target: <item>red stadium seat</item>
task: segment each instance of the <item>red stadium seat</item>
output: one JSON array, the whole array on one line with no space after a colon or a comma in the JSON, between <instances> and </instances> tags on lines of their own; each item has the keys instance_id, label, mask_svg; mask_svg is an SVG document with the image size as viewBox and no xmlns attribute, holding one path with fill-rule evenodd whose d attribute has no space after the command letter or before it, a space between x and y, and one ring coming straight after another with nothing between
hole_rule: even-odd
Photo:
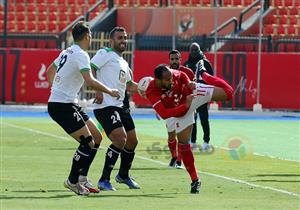
<instances>
[{"instance_id":1,"label":"red stadium seat","mask_svg":"<svg viewBox=\"0 0 300 210\"><path fill-rule=\"evenodd\" d=\"M46 48L47 42L46 40L38 40L36 41L37 47L37 48L44 49Z\"/></svg>"},{"instance_id":2,"label":"red stadium seat","mask_svg":"<svg viewBox=\"0 0 300 210\"><path fill-rule=\"evenodd\" d=\"M233 0L233 5L236 6L241 6L242 5L242 1L240 0Z\"/></svg>"},{"instance_id":3,"label":"red stadium seat","mask_svg":"<svg viewBox=\"0 0 300 210\"><path fill-rule=\"evenodd\" d=\"M300 7L300 0L294 0L294 6L296 7Z\"/></svg>"},{"instance_id":4,"label":"red stadium seat","mask_svg":"<svg viewBox=\"0 0 300 210\"><path fill-rule=\"evenodd\" d=\"M296 45L293 43L287 43L286 46L286 51L289 52L295 52L296 51L295 47L296 49Z\"/></svg>"},{"instance_id":5,"label":"red stadium seat","mask_svg":"<svg viewBox=\"0 0 300 210\"><path fill-rule=\"evenodd\" d=\"M2 10L0 13L0 21L3 21L4 19L4 12Z\"/></svg>"},{"instance_id":6,"label":"red stadium seat","mask_svg":"<svg viewBox=\"0 0 300 210\"><path fill-rule=\"evenodd\" d=\"M73 13L69 15L69 20L72 21L73 21L79 17L81 15L78 13Z\"/></svg>"},{"instance_id":7,"label":"red stadium seat","mask_svg":"<svg viewBox=\"0 0 300 210\"><path fill-rule=\"evenodd\" d=\"M27 31L30 32L35 32L36 30L36 26L35 22L31 22L31 21L27 23Z\"/></svg>"},{"instance_id":8,"label":"red stadium seat","mask_svg":"<svg viewBox=\"0 0 300 210\"><path fill-rule=\"evenodd\" d=\"M25 48L25 40L23 39L14 39L14 47L19 48Z\"/></svg>"},{"instance_id":9,"label":"red stadium seat","mask_svg":"<svg viewBox=\"0 0 300 210\"><path fill-rule=\"evenodd\" d=\"M56 21L57 19L57 15L54 13L50 13L48 17L48 20L51 21Z\"/></svg>"},{"instance_id":10,"label":"red stadium seat","mask_svg":"<svg viewBox=\"0 0 300 210\"><path fill-rule=\"evenodd\" d=\"M85 0L77 0L77 4L81 6L85 4Z\"/></svg>"},{"instance_id":11,"label":"red stadium seat","mask_svg":"<svg viewBox=\"0 0 300 210\"><path fill-rule=\"evenodd\" d=\"M272 35L274 33L274 29L272 25L270 24L268 25L266 25L265 28L265 33L268 35Z\"/></svg>"},{"instance_id":12,"label":"red stadium seat","mask_svg":"<svg viewBox=\"0 0 300 210\"><path fill-rule=\"evenodd\" d=\"M297 16L290 16L289 19L289 24L292 25L296 25L297 23Z\"/></svg>"},{"instance_id":13,"label":"red stadium seat","mask_svg":"<svg viewBox=\"0 0 300 210\"><path fill-rule=\"evenodd\" d=\"M15 23L11 21L9 21L7 25L7 28L9 32L15 32Z\"/></svg>"},{"instance_id":14,"label":"red stadium seat","mask_svg":"<svg viewBox=\"0 0 300 210\"><path fill-rule=\"evenodd\" d=\"M265 24L272 24L276 23L276 16L272 15L269 15L265 17L265 22L264 20Z\"/></svg>"},{"instance_id":15,"label":"red stadium seat","mask_svg":"<svg viewBox=\"0 0 300 210\"><path fill-rule=\"evenodd\" d=\"M287 13L287 8L280 8L279 10L279 14L282 15L287 15L288 11Z\"/></svg>"},{"instance_id":16,"label":"red stadium seat","mask_svg":"<svg viewBox=\"0 0 300 210\"><path fill-rule=\"evenodd\" d=\"M0 6L0 12L4 11L4 7L1 3Z\"/></svg>"},{"instance_id":17,"label":"red stadium seat","mask_svg":"<svg viewBox=\"0 0 300 210\"><path fill-rule=\"evenodd\" d=\"M65 5L65 0L57 0L57 4L64 5Z\"/></svg>"},{"instance_id":18,"label":"red stadium seat","mask_svg":"<svg viewBox=\"0 0 300 210\"><path fill-rule=\"evenodd\" d=\"M15 11L15 5L13 4L9 4L8 7L8 11L12 12Z\"/></svg>"},{"instance_id":19,"label":"red stadium seat","mask_svg":"<svg viewBox=\"0 0 300 210\"><path fill-rule=\"evenodd\" d=\"M287 6L285 7L289 6L293 6L293 0L284 0L284 6Z\"/></svg>"},{"instance_id":20,"label":"red stadium seat","mask_svg":"<svg viewBox=\"0 0 300 210\"><path fill-rule=\"evenodd\" d=\"M287 24L287 16L285 15L281 16L279 18L279 23L282 24Z\"/></svg>"},{"instance_id":21,"label":"red stadium seat","mask_svg":"<svg viewBox=\"0 0 300 210\"><path fill-rule=\"evenodd\" d=\"M56 13L57 9L57 5L52 4L54 5L49 5L48 8L48 13L52 14L50 13Z\"/></svg>"},{"instance_id":22,"label":"red stadium seat","mask_svg":"<svg viewBox=\"0 0 300 210\"><path fill-rule=\"evenodd\" d=\"M48 32L53 33L55 33L57 30L57 23L55 22L49 22L48 25Z\"/></svg>"},{"instance_id":23,"label":"red stadium seat","mask_svg":"<svg viewBox=\"0 0 300 210\"><path fill-rule=\"evenodd\" d=\"M46 12L47 10L47 8L45 4L39 4L37 8L39 12Z\"/></svg>"},{"instance_id":24,"label":"red stadium seat","mask_svg":"<svg viewBox=\"0 0 300 210\"><path fill-rule=\"evenodd\" d=\"M38 16L38 20L41 21L46 21L47 19L47 13L43 12L40 12Z\"/></svg>"},{"instance_id":25,"label":"red stadium seat","mask_svg":"<svg viewBox=\"0 0 300 210\"><path fill-rule=\"evenodd\" d=\"M25 10L25 5L23 4L17 4L16 7L16 11L19 12L24 12Z\"/></svg>"},{"instance_id":26,"label":"red stadium seat","mask_svg":"<svg viewBox=\"0 0 300 210\"><path fill-rule=\"evenodd\" d=\"M59 31L63 31L62 30L67 27L67 24L64 22L60 22L58 26L59 27Z\"/></svg>"},{"instance_id":27,"label":"red stadium seat","mask_svg":"<svg viewBox=\"0 0 300 210\"><path fill-rule=\"evenodd\" d=\"M28 3L26 4L31 3L35 3L35 0L27 0L26 2Z\"/></svg>"},{"instance_id":28,"label":"red stadium seat","mask_svg":"<svg viewBox=\"0 0 300 210\"><path fill-rule=\"evenodd\" d=\"M210 6L211 4L211 0L202 0L202 5L205 6Z\"/></svg>"},{"instance_id":29,"label":"red stadium seat","mask_svg":"<svg viewBox=\"0 0 300 210\"><path fill-rule=\"evenodd\" d=\"M40 5L40 4L44 4L45 2L45 0L36 0L36 3Z\"/></svg>"},{"instance_id":30,"label":"red stadium seat","mask_svg":"<svg viewBox=\"0 0 300 210\"><path fill-rule=\"evenodd\" d=\"M67 4L70 5L74 5L76 3L75 0L67 0Z\"/></svg>"},{"instance_id":31,"label":"red stadium seat","mask_svg":"<svg viewBox=\"0 0 300 210\"><path fill-rule=\"evenodd\" d=\"M292 8L290 8L289 11L289 15L298 15L298 8L294 7Z\"/></svg>"},{"instance_id":32,"label":"red stadium seat","mask_svg":"<svg viewBox=\"0 0 300 210\"><path fill-rule=\"evenodd\" d=\"M284 26L280 25L278 25L277 30L277 34L280 35L285 35L285 30Z\"/></svg>"},{"instance_id":33,"label":"red stadium seat","mask_svg":"<svg viewBox=\"0 0 300 210\"><path fill-rule=\"evenodd\" d=\"M18 13L17 16L17 20L20 21L25 21L25 17L24 13Z\"/></svg>"},{"instance_id":34,"label":"red stadium seat","mask_svg":"<svg viewBox=\"0 0 300 210\"><path fill-rule=\"evenodd\" d=\"M35 21L36 20L36 16L35 13L28 13L27 16L27 21Z\"/></svg>"},{"instance_id":35,"label":"red stadium seat","mask_svg":"<svg viewBox=\"0 0 300 210\"><path fill-rule=\"evenodd\" d=\"M67 7L63 6L60 6L58 9L58 10L60 14L61 15L65 15L66 16L67 11Z\"/></svg>"},{"instance_id":36,"label":"red stadium seat","mask_svg":"<svg viewBox=\"0 0 300 210\"><path fill-rule=\"evenodd\" d=\"M59 21L66 21L67 19L67 18L66 14L62 13L59 15Z\"/></svg>"},{"instance_id":37,"label":"red stadium seat","mask_svg":"<svg viewBox=\"0 0 300 210\"><path fill-rule=\"evenodd\" d=\"M17 25L17 32L24 32L26 30L26 26L25 22L18 22Z\"/></svg>"},{"instance_id":38,"label":"red stadium seat","mask_svg":"<svg viewBox=\"0 0 300 210\"><path fill-rule=\"evenodd\" d=\"M44 22L39 22L38 25L38 31L41 32L45 32L46 30L46 23Z\"/></svg>"},{"instance_id":39,"label":"red stadium seat","mask_svg":"<svg viewBox=\"0 0 300 210\"><path fill-rule=\"evenodd\" d=\"M27 48L36 48L36 40L34 39L30 39L28 40L27 40L26 44Z\"/></svg>"},{"instance_id":40,"label":"red stadium seat","mask_svg":"<svg viewBox=\"0 0 300 210\"><path fill-rule=\"evenodd\" d=\"M288 31L288 35L295 35L296 33L295 26L294 25L290 25L287 30L288 30L287 33Z\"/></svg>"},{"instance_id":41,"label":"red stadium seat","mask_svg":"<svg viewBox=\"0 0 300 210\"><path fill-rule=\"evenodd\" d=\"M147 1L149 0L140 0L139 3L140 3L139 6L147 6L149 2Z\"/></svg>"},{"instance_id":42,"label":"red stadium seat","mask_svg":"<svg viewBox=\"0 0 300 210\"><path fill-rule=\"evenodd\" d=\"M273 0L273 6L277 7L282 6L282 1L280 0Z\"/></svg>"},{"instance_id":43,"label":"red stadium seat","mask_svg":"<svg viewBox=\"0 0 300 210\"><path fill-rule=\"evenodd\" d=\"M244 0L244 6L247 6L249 5L254 1L250 0Z\"/></svg>"},{"instance_id":44,"label":"red stadium seat","mask_svg":"<svg viewBox=\"0 0 300 210\"><path fill-rule=\"evenodd\" d=\"M35 12L36 8L35 4L28 4L27 7L27 12Z\"/></svg>"},{"instance_id":45,"label":"red stadium seat","mask_svg":"<svg viewBox=\"0 0 300 210\"><path fill-rule=\"evenodd\" d=\"M15 20L15 16L14 13L9 12L8 15L8 20L11 21Z\"/></svg>"},{"instance_id":46,"label":"red stadium seat","mask_svg":"<svg viewBox=\"0 0 300 210\"><path fill-rule=\"evenodd\" d=\"M48 40L47 43L47 48L52 49L56 49L57 47L56 40Z\"/></svg>"},{"instance_id":47,"label":"red stadium seat","mask_svg":"<svg viewBox=\"0 0 300 210\"><path fill-rule=\"evenodd\" d=\"M49 4L55 4L57 2L54 0L46 0L46 3Z\"/></svg>"},{"instance_id":48,"label":"red stadium seat","mask_svg":"<svg viewBox=\"0 0 300 210\"><path fill-rule=\"evenodd\" d=\"M98 0L88 0L89 5L94 5L97 1Z\"/></svg>"},{"instance_id":49,"label":"red stadium seat","mask_svg":"<svg viewBox=\"0 0 300 210\"><path fill-rule=\"evenodd\" d=\"M231 0L223 0L223 6L231 6L232 4Z\"/></svg>"}]
</instances>

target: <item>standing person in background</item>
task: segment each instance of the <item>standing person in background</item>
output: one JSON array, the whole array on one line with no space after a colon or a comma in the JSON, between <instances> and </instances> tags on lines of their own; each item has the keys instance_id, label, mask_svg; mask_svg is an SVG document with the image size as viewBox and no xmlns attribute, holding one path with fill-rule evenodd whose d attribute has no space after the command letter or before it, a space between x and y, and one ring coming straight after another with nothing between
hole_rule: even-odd
<instances>
[{"instance_id":1,"label":"standing person in background","mask_svg":"<svg viewBox=\"0 0 300 210\"><path fill-rule=\"evenodd\" d=\"M47 69L47 78L51 85L51 93L48 102L48 112L51 118L57 123L72 137L80 143L74 155L70 173L68 179L64 181L64 186L79 195L87 195L90 193L98 193L99 191L93 187L87 178L88 171L102 139L101 134L94 123L78 104L78 93L84 82L89 86L96 90L104 92L112 97L120 97L119 91L115 89L111 89L99 82L93 77L90 65L90 59L86 51L88 50L91 40L91 31L85 22L81 21L72 28L72 35L75 43L70 47L62 51L58 57L54 61Z\"/></svg>"},{"instance_id":2,"label":"standing person in background","mask_svg":"<svg viewBox=\"0 0 300 210\"><path fill-rule=\"evenodd\" d=\"M195 117L195 122L193 126L193 129L191 139L192 148L194 149L197 148L196 139L197 141L197 115L199 114L200 119L203 132L203 142L204 140L201 150L204 151L209 151L211 148L210 143L209 145L210 139L210 132L209 119L208 108L208 104L206 103L201 106L196 110ZM213 70L210 63L206 58L202 51L201 52L200 45L196 42L192 43L190 47L190 51L188 60L183 65L191 69L192 69L195 74L196 82L201 82L199 83L207 84L200 78L199 72L197 75L196 72L196 64L201 60L205 61L204 62L204 66L208 74L213 75Z\"/></svg>"},{"instance_id":3,"label":"standing person in background","mask_svg":"<svg viewBox=\"0 0 300 210\"><path fill-rule=\"evenodd\" d=\"M168 146L172 157L169 164L169 167L174 167L179 169L182 168L180 150L176 137L175 119L176 118L173 117L166 119L166 125L168 133ZM171 50L169 53L169 64L171 68L180 71L184 72L189 78L192 82L194 79L194 74L192 70L182 65L181 64L181 53L177 50ZM177 150L176 152L176 148L177 146Z\"/></svg>"},{"instance_id":4,"label":"standing person in background","mask_svg":"<svg viewBox=\"0 0 300 210\"><path fill-rule=\"evenodd\" d=\"M112 185L110 181L111 173L120 154L121 158L120 168L115 180L119 183L125 184L132 189L138 189L141 187L128 175L135 155L135 149L138 143L134 122L130 114L128 107L124 106L125 91L137 92L137 84L132 79L132 73L127 62L122 56L127 46L127 34L125 28L121 27L114 27L109 35L111 48L100 49L92 59L91 64L93 69L96 73L98 80L104 84L108 84L113 87L119 90L121 97L118 99L113 98L109 95L104 93L102 101L96 101L96 106L94 109L94 115L105 131L112 143L107 150L103 170L97 186L102 190L116 190Z\"/></svg>"}]
</instances>

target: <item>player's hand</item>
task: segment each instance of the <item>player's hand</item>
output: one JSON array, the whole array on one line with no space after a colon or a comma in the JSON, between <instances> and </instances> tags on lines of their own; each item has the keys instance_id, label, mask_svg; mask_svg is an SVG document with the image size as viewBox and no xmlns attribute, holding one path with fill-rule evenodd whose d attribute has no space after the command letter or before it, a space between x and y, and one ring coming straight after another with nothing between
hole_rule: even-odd
<instances>
[{"instance_id":1,"label":"player's hand","mask_svg":"<svg viewBox=\"0 0 300 210\"><path fill-rule=\"evenodd\" d=\"M118 90L116 89L111 89L110 94L112 97L116 97L118 100L120 98L120 94Z\"/></svg>"},{"instance_id":2,"label":"player's hand","mask_svg":"<svg viewBox=\"0 0 300 210\"><path fill-rule=\"evenodd\" d=\"M192 90L196 89L196 83L193 81L192 81L187 85L188 87L189 88Z\"/></svg>"},{"instance_id":3,"label":"player's hand","mask_svg":"<svg viewBox=\"0 0 300 210\"><path fill-rule=\"evenodd\" d=\"M186 107L190 107L190 106L192 102L195 97L195 96L191 94L186 97L186 101L185 104L186 102Z\"/></svg>"},{"instance_id":4,"label":"player's hand","mask_svg":"<svg viewBox=\"0 0 300 210\"><path fill-rule=\"evenodd\" d=\"M146 96L146 92L142 90L138 89L138 92L141 97L147 99Z\"/></svg>"},{"instance_id":5,"label":"player's hand","mask_svg":"<svg viewBox=\"0 0 300 210\"><path fill-rule=\"evenodd\" d=\"M101 104L103 101L103 93L99 91L97 91L96 94L95 99L93 103Z\"/></svg>"}]
</instances>

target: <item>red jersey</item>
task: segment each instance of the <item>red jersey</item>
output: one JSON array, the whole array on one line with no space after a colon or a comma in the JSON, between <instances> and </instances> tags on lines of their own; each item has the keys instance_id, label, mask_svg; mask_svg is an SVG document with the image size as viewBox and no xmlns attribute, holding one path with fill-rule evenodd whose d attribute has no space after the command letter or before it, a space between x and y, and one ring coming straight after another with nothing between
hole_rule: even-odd
<instances>
[{"instance_id":1,"label":"red jersey","mask_svg":"<svg viewBox=\"0 0 300 210\"><path fill-rule=\"evenodd\" d=\"M190 82L190 80L186 74L180 71L175 70L171 70L173 83L171 90L162 89L155 86L155 80L151 81L146 91L147 98L151 103L156 112L164 119L171 117L180 117L184 115L187 111L189 107L186 107L185 103L187 95L192 94L192 90L187 86Z\"/></svg>"},{"instance_id":2,"label":"red jersey","mask_svg":"<svg viewBox=\"0 0 300 210\"><path fill-rule=\"evenodd\" d=\"M187 74L187 75L191 81L194 81L195 77L194 72L189 68L182 65L180 65L178 70L183 72Z\"/></svg>"}]
</instances>

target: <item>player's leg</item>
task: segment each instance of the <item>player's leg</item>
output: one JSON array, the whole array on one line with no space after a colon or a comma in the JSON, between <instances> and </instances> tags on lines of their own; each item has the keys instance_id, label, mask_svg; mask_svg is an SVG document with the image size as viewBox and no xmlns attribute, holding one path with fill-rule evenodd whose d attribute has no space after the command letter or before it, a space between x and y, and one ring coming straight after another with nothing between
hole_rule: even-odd
<instances>
[{"instance_id":1,"label":"player's leg","mask_svg":"<svg viewBox=\"0 0 300 210\"><path fill-rule=\"evenodd\" d=\"M121 108L112 106L101 109L94 110L94 114L96 118L102 126L112 143L108 148L106 152L105 161L103 169L102 174L99 180L98 185L99 188L105 190L115 190L110 183L110 179L111 173L118 158L124 147L126 140L127 136L120 117Z\"/></svg>"},{"instance_id":2,"label":"player's leg","mask_svg":"<svg viewBox=\"0 0 300 210\"><path fill-rule=\"evenodd\" d=\"M87 177L91 163L92 163L99 148L100 144L102 140L102 136L99 130L91 118L86 121L86 124L93 137L94 141L94 147L91 152L89 156L89 160L87 164L85 165L83 169L80 173L79 180L80 184L81 184L87 188L90 192L94 193L98 193L99 191L98 189L94 188L92 184Z\"/></svg>"},{"instance_id":3,"label":"player's leg","mask_svg":"<svg viewBox=\"0 0 300 210\"><path fill-rule=\"evenodd\" d=\"M209 148L210 134L209 116L208 111L208 103L204 104L198 108L201 122L201 124L203 132L203 140L204 142L202 148L203 151L208 151L210 147Z\"/></svg>"},{"instance_id":4,"label":"player's leg","mask_svg":"<svg viewBox=\"0 0 300 210\"><path fill-rule=\"evenodd\" d=\"M196 143L197 137L197 118L198 112L195 112L194 117L195 123L194 121L191 137L191 142L190 140L192 147L192 149L196 149L197 147Z\"/></svg>"},{"instance_id":5,"label":"player's leg","mask_svg":"<svg viewBox=\"0 0 300 210\"><path fill-rule=\"evenodd\" d=\"M129 171L132 165L133 159L134 161L135 151L136 147L138 143L137 135L136 134L134 122L130 114L129 110L123 109L122 113L120 113L122 122L126 131L127 136L126 143L122 152L121 153L121 159L119 172L117 176L116 175L116 180L117 182L126 184L129 188L134 189L139 189L140 187L129 175Z\"/></svg>"},{"instance_id":6,"label":"player's leg","mask_svg":"<svg viewBox=\"0 0 300 210\"><path fill-rule=\"evenodd\" d=\"M176 132L175 125L176 119L173 117L166 119L166 126L168 134L168 147L171 154L171 159L169 165L169 167L175 167L176 162L177 158L177 154L176 147L177 147Z\"/></svg>"},{"instance_id":7,"label":"player's leg","mask_svg":"<svg viewBox=\"0 0 300 210\"><path fill-rule=\"evenodd\" d=\"M89 194L89 191L78 183L78 179L80 171L84 168L84 165L88 162L89 156L93 147L94 147L94 143L93 138L85 123L83 118L79 112L80 108L78 105L69 103L68 104L60 103L48 103L48 112L52 119L58 123L66 132L80 143L80 144L76 151L74 157L73 155L73 160L71 170L68 179L63 185L78 194Z\"/></svg>"},{"instance_id":8,"label":"player's leg","mask_svg":"<svg viewBox=\"0 0 300 210\"><path fill-rule=\"evenodd\" d=\"M194 120L194 116L192 112L180 118L178 118L176 131L179 144L178 145L180 148L181 157L186 169L188 172L192 181L191 188L191 193L199 193L199 189L201 184L198 176L194 161L194 158L191 147L189 143L190 135L191 137L192 128Z\"/></svg>"}]
</instances>

